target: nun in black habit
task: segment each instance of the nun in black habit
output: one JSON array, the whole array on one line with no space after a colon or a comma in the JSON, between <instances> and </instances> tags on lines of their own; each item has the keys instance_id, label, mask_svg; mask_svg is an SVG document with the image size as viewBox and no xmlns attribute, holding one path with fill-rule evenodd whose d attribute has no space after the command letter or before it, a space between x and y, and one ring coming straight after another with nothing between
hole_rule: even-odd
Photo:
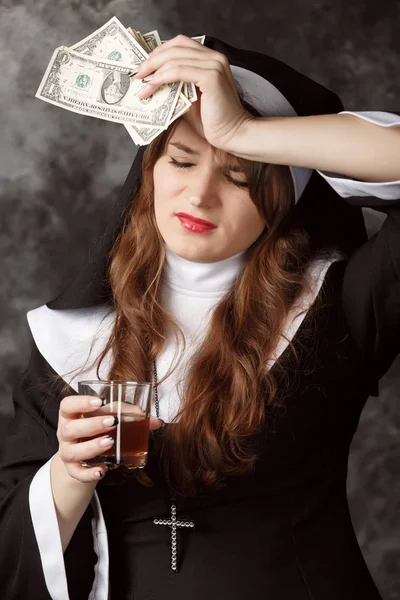
<instances>
[{"instance_id":1,"label":"nun in black habit","mask_svg":"<svg viewBox=\"0 0 400 600\"><path fill-rule=\"evenodd\" d=\"M72 375L64 375L83 366L93 341L93 356L98 356L109 338L115 319L113 292L108 277L108 257L141 184L144 149L139 149L101 241L97 242L78 275L57 298L27 313L33 341L30 363L13 388L15 415L6 439L0 465L0 597L9 600L159 600L235 600L260 597L281 600L377 600L381 598L360 551L350 517L346 495L348 450L367 398L379 395L378 383L398 354L400 341L400 170L387 180L366 181L358 177L302 163L289 167L293 182L293 211L310 235L315 248L329 247L331 252L310 263L306 272L311 282L311 293L301 295L288 313L280 339L268 363L283 387L285 381L278 366L287 360L290 341L301 358L285 390L285 409L278 420L250 438L258 459L250 474L230 477L223 487L203 489L196 497L186 496L166 483L159 459L160 442L177 414L179 369L157 386L152 413L166 421L166 426L150 435L148 471L154 486L144 486L133 477L110 486L109 480L119 469L108 473L100 480L64 553L52 494L51 463L58 451L57 428L61 398L76 395L79 379L108 378L110 360L105 360L98 374L95 364ZM371 139L379 134L394 148L400 148L399 115L382 112L347 112L335 94L273 57L236 48L206 35L203 52L215 51L227 57L234 82L262 117L291 117L295 119L314 115L347 114L350 132L353 123L370 122ZM206 330L207 315L234 283L239 284L246 248L216 260L197 261L166 248L162 299L187 336L186 362ZM192 175L190 192L176 208L212 220L212 202L205 200L201 180ZM154 375L162 379L170 367L175 343L170 339L154 362ZM387 215L383 225L368 240L362 207L369 207ZM196 42L180 35L164 45L163 51L188 52ZM311 308L319 299L324 307L311 319ZM189 69L188 64L177 79L187 80ZM197 163L192 154L185 161Z\"/></svg>"}]
</instances>

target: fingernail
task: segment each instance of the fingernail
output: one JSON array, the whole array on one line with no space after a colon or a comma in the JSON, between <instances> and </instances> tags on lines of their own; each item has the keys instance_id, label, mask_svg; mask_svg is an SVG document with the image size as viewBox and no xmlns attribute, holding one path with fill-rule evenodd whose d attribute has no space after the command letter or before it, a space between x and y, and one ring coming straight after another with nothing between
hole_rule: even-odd
<instances>
[{"instance_id":1,"label":"fingernail","mask_svg":"<svg viewBox=\"0 0 400 600\"><path fill-rule=\"evenodd\" d=\"M108 437L101 439L100 442L99 441L100 446L104 447L112 445L114 443L114 439L111 437Z\"/></svg>"},{"instance_id":2,"label":"fingernail","mask_svg":"<svg viewBox=\"0 0 400 600\"><path fill-rule=\"evenodd\" d=\"M96 471L95 474L96 477L100 479L101 477L102 479L103 475L102 471Z\"/></svg>"},{"instance_id":3,"label":"fingernail","mask_svg":"<svg viewBox=\"0 0 400 600\"><path fill-rule=\"evenodd\" d=\"M119 422L118 416L114 415L116 416L113 416L107 417L103 419L103 424L106 426L114 426L118 424Z\"/></svg>"},{"instance_id":4,"label":"fingernail","mask_svg":"<svg viewBox=\"0 0 400 600\"><path fill-rule=\"evenodd\" d=\"M100 398L94 398L89 401L89 402L91 406L101 407L103 405L102 403L102 399Z\"/></svg>"},{"instance_id":5,"label":"fingernail","mask_svg":"<svg viewBox=\"0 0 400 600\"><path fill-rule=\"evenodd\" d=\"M130 73L129 71L129 76L132 77L138 77L140 72L141 72L141 67L137 68L139 69L133 69Z\"/></svg>"},{"instance_id":6,"label":"fingernail","mask_svg":"<svg viewBox=\"0 0 400 600\"><path fill-rule=\"evenodd\" d=\"M146 78L142 79L143 84L144 83L147 83L151 81L154 77L154 75L149 75L151 76L146 76Z\"/></svg>"}]
</instances>

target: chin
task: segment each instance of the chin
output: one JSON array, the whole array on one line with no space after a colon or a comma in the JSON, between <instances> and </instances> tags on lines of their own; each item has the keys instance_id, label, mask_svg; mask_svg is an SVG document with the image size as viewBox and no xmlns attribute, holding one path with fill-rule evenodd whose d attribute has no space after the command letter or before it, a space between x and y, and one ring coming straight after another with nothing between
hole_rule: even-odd
<instances>
[{"instance_id":1,"label":"chin","mask_svg":"<svg viewBox=\"0 0 400 600\"><path fill-rule=\"evenodd\" d=\"M214 253L210 253L210 248L206 248L202 249L194 246L190 247L186 243L178 244L176 238L170 243L166 241L166 247L175 254L180 257L192 262L207 263L215 262L221 259L216 257Z\"/></svg>"}]
</instances>

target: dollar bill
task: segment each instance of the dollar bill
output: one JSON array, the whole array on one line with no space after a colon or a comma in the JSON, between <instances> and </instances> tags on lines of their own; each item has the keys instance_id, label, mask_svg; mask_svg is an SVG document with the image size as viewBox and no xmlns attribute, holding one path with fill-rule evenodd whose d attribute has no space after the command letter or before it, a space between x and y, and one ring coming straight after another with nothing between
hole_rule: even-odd
<instances>
[{"instance_id":1,"label":"dollar bill","mask_svg":"<svg viewBox=\"0 0 400 600\"><path fill-rule=\"evenodd\" d=\"M143 48L144 48L147 53L149 53L152 51L147 42L139 31L131 27L130 26L127 30L139 45Z\"/></svg>"},{"instance_id":2,"label":"dollar bill","mask_svg":"<svg viewBox=\"0 0 400 600\"><path fill-rule=\"evenodd\" d=\"M157 30L152 31L142 35L140 31L136 30L130 27L127 29L139 44L149 53L153 51L157 46L161 45L161 41Z\"/></svg>"},{"instance_id":3,"label":"dollar bill","mask_svg":"<svg viewBox=\"0 0 400 600\"><path fill-rule=\"evenodd\" d=\"M197 41L203 45L204 45L205 39L206 36L205 35L201 36L195 36L190 39ZM167 41L169 40L161 40L161 44Z\"/></svg>"},{"instance_id":4,"label":"dollar bill","mask_svg":"<svg viewBox=\"0 0 400 600\"><path fill-rule=\"evenodd\" d=\"M72 46L71 49L77 52L100 58L118 61L126 64L131 63L137 67L149 57L149 52L162 43L156 30L147 33L142 36L140 32L130 27L126 29L117 18L113 17L100 28ZM152 129L147 126L124 124L135 143L141 145L149 143L150 138L149 133ZM171 117L170 123L191 107L181 97L177 102ZM155 127L153 133L163 131L159 127ZM151 136L151 141L157 136Z\"/></svg>"},{"instance_id":5,"label":"dollar bill","mask_svg":"<svg viewBox=\"0 0 400 600\"><path fill-rule=\"evenodd\" d=\"M150 98L142 99L136 97L143 87L142 81L133 79L129 76L132 71L132 66L79 53L62 46L55 50L37 91L36 97L65 109L85 115L125 124L142 125L167 128L170 122L182 87L182 81L160 86Z\"/></svg>"},{"instance_id":6,"label":"dollar bill","mask_svg":"<svg viewBox=\"0 0 400 600\"><path fill-rule=\"evenodd\" d=\"M69 48L62 46L55 50L37 91L36 97L71 111L124 124L129 134L136 144L144 145L149 143L175 120L187 112L197 97L195 84L179 82L162 86L149 98L141 99L137 97L144 85L140 80L132 79L129 75L137 71L141 63L149 57L149 53L162 43L157 30L150 31L142 35L140 31L126 27L114 16L101 27ZM204 43L205 36L198 36L194 40Z\"/></svg>"},{"instance_id":7,"label":"dollar bill","mask_svg":"<svg viewBox=\"0 0 400 600\"><path fill-rule=\"evenodd\" d=\"M100 28L82 40L71 46L71 50L87 55L114 61L120 62L127 65L139 67L149 56L146 50L130 33L115 16Z\"/></svg>"},{"instance_id":8,"label":"dollar bill","mask_svg":"<svg viewBox=\"0 0 400 600\"><path fill-rule=\"evenodd\" d=\"M190 83L186 85L188 86L187 87L185 91L187 93L185 94L191 103L195 102L198 98L196 90L196 87L194 83ZM201 36L197 36L191 38L203 45L205 40L205 35Z\"/></svg>"},{"instance_id":9,"label":"dollar bill","mask_svg":"<svg viewBox=\"0 0 400 600\"><path fill-rule=\"evenodd\" d=\"M157 46L161 45L161 40L160 38L157 30L156 30L143 34L143 37L147 44L150 50L150 52L154 50Z\"/></svg>"},{"instance_id":10,"label":"dollar bill","mask_svg":"<svg viewBox=\"0 0 400 600\"><path fill-rule=\"evenodd\" d=\"M164 128L140 127L130 125L125 127L129 134L135 143L135 144L140 146L147 145L150 143L159 135L164 131Z\"/></svg>"},{"instance_id":11,"label":"dollar bill","mask_svg":"<svg viewBox=\"0 0 400 600\"><path fill-rule=\"evenodd\" d=\"M174 121L188 111L191 106L191 102L183 95L181 93L177 102L173 113L167 127L161 128L141 126L130 124L125 126L130 136L137 145L147 145Z\"/></svg>"}]
</instances>

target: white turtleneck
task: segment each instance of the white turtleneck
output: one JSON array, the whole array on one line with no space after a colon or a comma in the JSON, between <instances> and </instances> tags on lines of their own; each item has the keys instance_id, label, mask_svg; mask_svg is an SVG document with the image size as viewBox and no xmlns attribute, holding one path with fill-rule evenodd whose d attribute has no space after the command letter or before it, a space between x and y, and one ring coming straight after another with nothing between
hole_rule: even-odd
<instances>
[{"instance_id":1,"label":"white turtleneck","mask_svg":"<svg viewBox=\"0 0 400 600\"><path fill-rule=\"evenodd\" d=\"M194 262L181 257L166 247L166 260L164 265L163 278L169 288L182 292L188 296L192 295L201 298L208 298L217 297L223 292L227 291L231 285L235 277L241 272L244 265L244 251L220 261L209 263Z\"/></svg>"},{"instance_id":2,"label":"white turtleneck","mask_svg":"<svg viewBox=\"0 0 400 600\"><path fill-rule=\"evenodd\" d=\"M159 385L158 390L161 416L166 421L170 423L176 414L180 405L178 385L178 381L184 381L185 375L185 367L207 331L213 309L230 287L235 279L242 271L244 264L244 257L245 251L223 260L211 263L203 263L193 262L179 256L166 247L166 259L163 275L163 305L182 329L185 337L186 347L184 354L182 342L180 338L178 348L175 342L175 336L171 335L156 361L158 380L166 374L169 367L176 364L176 360L180 358L179 365L172 375ZM174 363L174 354L179 352Z\"/></svg>"}]
</instances>

